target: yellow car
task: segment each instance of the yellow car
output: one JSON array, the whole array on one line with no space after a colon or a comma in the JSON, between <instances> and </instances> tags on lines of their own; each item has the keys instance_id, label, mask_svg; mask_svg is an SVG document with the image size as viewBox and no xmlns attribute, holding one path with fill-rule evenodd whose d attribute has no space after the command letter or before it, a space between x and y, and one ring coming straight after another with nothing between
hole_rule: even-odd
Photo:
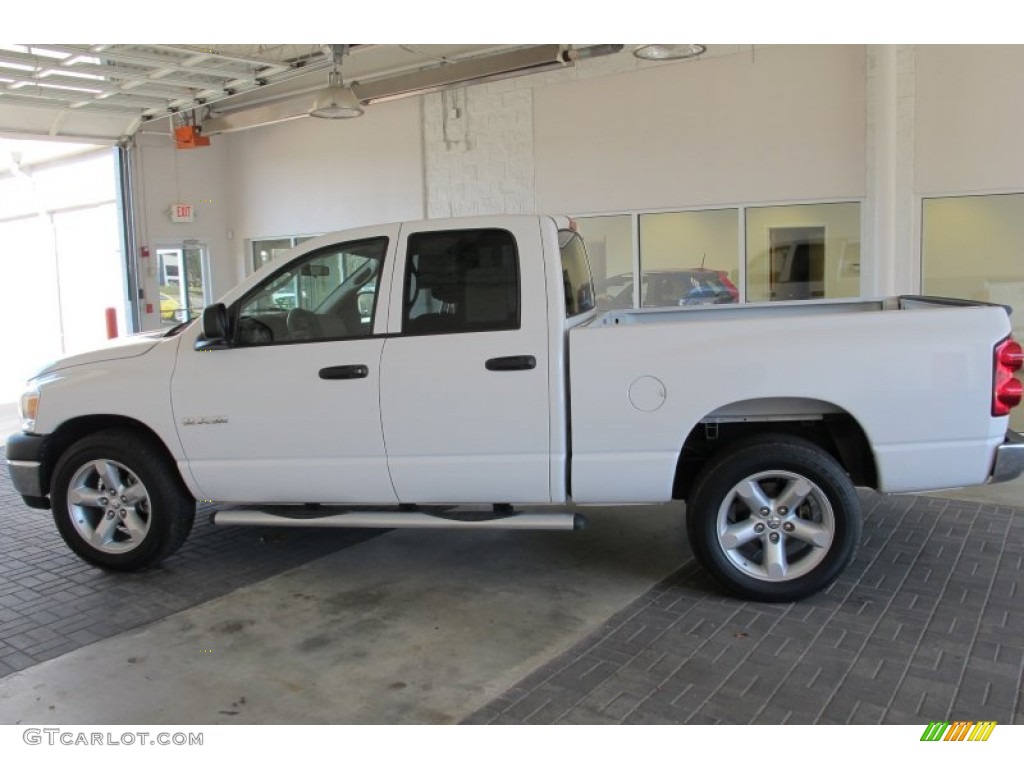
<instances>
[{"instance_id":1,"label":"yellow car","mask_svg":"<svg viewBox=\"0 0 1024 768\"><path fill-rule=\"evenodd\" d=\"M166 320L175 320L177 316L177 311L181 308L179 301L172 296L165 293L160 293L160 311L161 319Z\"/></svg>"}]
</instances>

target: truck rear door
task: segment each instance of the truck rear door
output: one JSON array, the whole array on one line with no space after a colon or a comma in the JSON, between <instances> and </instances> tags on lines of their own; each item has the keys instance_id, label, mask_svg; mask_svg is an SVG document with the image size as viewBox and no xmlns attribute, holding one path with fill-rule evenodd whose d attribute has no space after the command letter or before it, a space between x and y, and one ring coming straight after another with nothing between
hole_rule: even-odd
<instances>
[{"instance_id":1,"label":"truck rear door","mask_svg":"<svg viewBox=\"0 0 1024 768\"><path fill-rule=\"evenodd\" d=\"M548 376L549 350L545 277L539 224L535 217L503 219L499 229L485 219L460 221L460 229L452 229L452 222L404 226L399 238L388 324L381 366L381 411L388 466L398 498L405 502L543 502L551 499Z\"/></svg>"}]
</instances>

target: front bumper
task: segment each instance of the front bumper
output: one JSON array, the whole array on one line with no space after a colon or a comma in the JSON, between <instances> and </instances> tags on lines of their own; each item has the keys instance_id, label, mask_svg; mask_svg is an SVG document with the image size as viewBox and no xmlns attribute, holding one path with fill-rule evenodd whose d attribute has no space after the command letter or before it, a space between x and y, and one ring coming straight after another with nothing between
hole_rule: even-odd
<instances>
[{"instance_id":1,"label":"front bumper","mask_svg":"<svg viewBox=\"0 0 1024 768\"><path fill-rule=\"evenodd\" d=\"M38 435L15 434L8 437L6 448L6 461L13 486L29 506L48 508L43 489L43 455L47 437Z\"/></svg>"},{"instance_id":2,"label":"front bumper","mask_svg":"<svg viewBox=\"0 0 1024 768\"><path fill-rule=\"evenodd\" d=\"M1024 472L1024 435L1009 429L1004 443L997 448L995 460L990 479L991 483L1003 482L1015 479Z\"/></svg>"}]
</instances>

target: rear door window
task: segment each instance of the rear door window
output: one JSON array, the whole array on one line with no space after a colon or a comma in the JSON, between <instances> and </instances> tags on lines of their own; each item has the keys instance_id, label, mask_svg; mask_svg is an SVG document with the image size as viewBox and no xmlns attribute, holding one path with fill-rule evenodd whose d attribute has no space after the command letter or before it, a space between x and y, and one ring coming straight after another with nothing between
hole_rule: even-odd
<instances>
[{"instance_id":1,"label":"rear door window","mask_svg":"<svg viewBox=\"0 0 1024 768\"><path fill-rule=\"evenodd\" d=\"M510 232L498 229L424 231L409 236L405 276L402 332L408 334L463 333L485 331L514 330L520 328L520 285L518 255L515 239Z\"/></svg>"}]
</instances>

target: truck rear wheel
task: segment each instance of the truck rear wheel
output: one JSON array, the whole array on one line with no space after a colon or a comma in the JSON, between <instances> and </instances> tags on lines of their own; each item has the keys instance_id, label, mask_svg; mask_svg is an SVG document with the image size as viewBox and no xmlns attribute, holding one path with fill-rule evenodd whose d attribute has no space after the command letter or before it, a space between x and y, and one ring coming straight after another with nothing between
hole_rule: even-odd
<instances>
[{"instance_id":1,"label":"truck rear wheel","mask_svg":"<svg viewBox=\"0 0 1024 768\"><path fill-rule=\"evenodd\" d=\"M710 459L695 482L687 507L687 532L696 557L731 592L748 599L770 602L795 601L825 588L842 572L853 556L861 532L861 511L855 488L845 471L830 454L810 441L784 434L761 436L737 443Z\"/></svg>"},{"instance_id":2,"label":"truck rear wheel","mask_svg":"<svg viewBox=\"0 0 1024 768\"><path fill-rule=\"evenodd\" d=\"M139 570L156 564L178 549L192 528L196 504L184 486L173 463L144 435L132 430L114 429L90 435L73 444L59 460L54 473L51 496L54 519L59 532L71 549L84 560L105 569L123 571Z\"/></svg>"}]
</instances>

